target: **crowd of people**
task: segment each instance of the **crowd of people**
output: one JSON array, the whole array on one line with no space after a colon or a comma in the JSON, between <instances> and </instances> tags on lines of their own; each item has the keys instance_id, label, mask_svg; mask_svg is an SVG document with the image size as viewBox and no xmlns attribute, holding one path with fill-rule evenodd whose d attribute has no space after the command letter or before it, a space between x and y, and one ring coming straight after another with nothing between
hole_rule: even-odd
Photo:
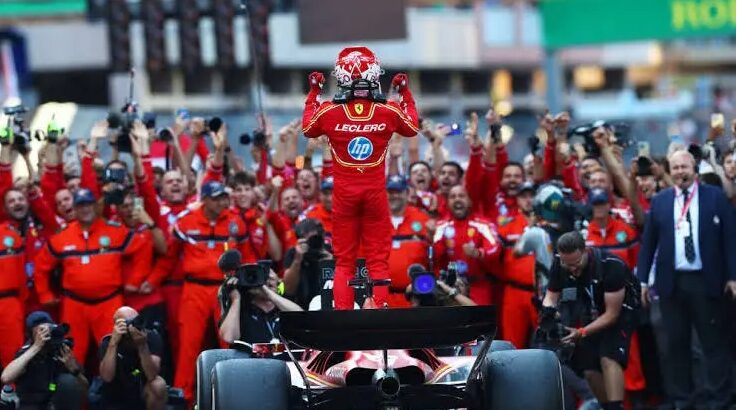
<instances>
[{"instance_id":1,"label":"crowd of people","mask_svg":"<svg viewBox=\"0 0 738 410\"><path fill-rule=\"evenodd\" d=\"M75 392L99 375L108 390L118 374L114 363L116 349L129 349L138 360L132 367L143 390L136 402L147 408L162 408L168 385L183 388L186 400L193 400L196 358L201 351L240 340L267 341L275 338L274 307L291 310L320 308L320 262L334 258L334 232L352 228L346 221L334 225L335 189L341 189L340 201L350 201L353 186L335 186L331 146L325 137L310 138L304 152L298 152L301 125L296 120L274 132L268 117L258 118L265 138L251 146L253 168L231 150L227 123L213 128L202 118L177 117L166 140L136 120L126 136L100 120L76 146L81 163L64 163L64 149L73 149L68 138L45 142L36 164L9 144L0 145L0 195L3 200L0 229L2 239L0 289L0 360L3 383L20 383L25 365L56 338L53 323L69 325L60 348L55 346L61 369ZM641 281L640 314L618 362L625 370L624 387L634 408L669 401L683 407L699 403L727 403L732 399L725 379L734 369L734 318L729 316L735 295L735 122L730 136L722 127L713 127L703 145L674 145L661 157L642 156L627 163L610 127L594 127L586 144L569 143L569 113L543 114L538 125L547 137L542 150L532 152L521 162L511 161L499 136L504 119L491 110L483 118L471 113L462 132L469 147L468 159L448 157L442 146L451 129L423 118L416 138L392 137L386 156L388 204L375 210L389 212L392 224L387 304L392 308L418 305L408 268L415 265L439 275L453 263L457 283L439 282L438 297L452 304L498 304L499 337L520 348L530 347L539 321L539 308L549 282L564 298L566 287L549 276L556 266L575 267L584 261L563 258L581 250L576 239L561 235L578 231L585 247L603 250L623 261L623 272ZM237 291L218 295L225 279L217 264L224 250L239 249L243 262L273 261L269 285L251 292L267 326L230 315L221 302L243 306ZM365 232L353 252L362 258L375 251ZM168 169L152 165L151 152L166 148ZM11 164L17 158L26 163L31 177L14 177ZM50 397L47 374L34 397L41 403ZM99 158L98 147L106 141L112 145L112 158ZM420 138L430 143L430 155L420 155ZM140 328L155 329L160 340L152 340ZM341 269L353 272L354 261L341 260ZM205 164L201 171L191 168L195 155ZM245 327L258 335L243 335ZM143 325L129 322L139 316Z\"/></svg>"}]
</instances>

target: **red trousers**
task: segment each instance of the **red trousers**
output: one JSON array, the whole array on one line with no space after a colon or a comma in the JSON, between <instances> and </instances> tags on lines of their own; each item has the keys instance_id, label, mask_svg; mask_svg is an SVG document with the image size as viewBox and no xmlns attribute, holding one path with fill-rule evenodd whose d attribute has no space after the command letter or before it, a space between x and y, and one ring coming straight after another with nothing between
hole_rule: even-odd
<instances>
[{"instance_id":1,"label":"red trousers","mask_svg":"<svg viewBox=\"0 0 738 410\"><path fill-rule=\"evenodd\" d=\"M333 290L336 309L352 310L354 303L354 290L348 286L348 281L354 277L357 257L360 246L366 257L366 265L371 279L390 279L388 262L391 246L391 225L387 194L384 184L378 185L374 182L370 184L364 184L360 181L337 180L334 185L333 198L333 231L332 235L336 262L335 277ZM387 298L388 286L376 286L374 290L374 299L378 307L383 306Z\"/></svg>"},{"instance_id":2,"label":"red trousers","mask_svg":"<svg viewBox=\"0 0 738 410\"><path fill-rule=\"evenodd\" d=\"M4 369L14 359L17 352L23 344L24 338L24 319L25 317L22 304L18 297L9 296L0 298L0 329L0 335L2 335L0 342L0 364Z\"/></svg>"},{"instance_id":3,"label":"red trousers","mask_svg":"<svg viewBox=\"0 0 738 410\"><path fill-rule=\"evenodd\" d=\"M186 282L183 288L179 314L179 335L180 339L174 385L184 390L186 400L190 403L193 398L196 360L198 356L204 349L205 336L208 332L207 326L217 326L220 318L220 308L217 296L219 285L203 285Z\"/></svg>"},{"instance_id":4,"label":"red trousers","mask_svg":"<svg viewBox=\"0 0 738 410\"><path fill-rule=\"evenodd\" d=\"M88 304L74 300L68 297L62 297L61 304L61 312L60 319L62 323L67 323L70 327L69 337L73 338L74 342L73 352L77 360L84 369L90 337L94 337L96 347L105 335L111 334L114 326L113 317L116 310L123 306L123 298L120 294L108 300L95 304Z\"/></svg>"},{"instance_id":5,"label":"red trousers","mask_svg":"<svg viewBox=\"0 0 738 410\"><path fill-rule=\"evenodd\" d=\"M500 316L500 322L502 330L502 339L509 341L518 349L525 349L529 344L530 338L532 330L536 328L538 321L537 312L531 300L535 293L508 285L504 285Z\"/></svg>"}]
</instances>

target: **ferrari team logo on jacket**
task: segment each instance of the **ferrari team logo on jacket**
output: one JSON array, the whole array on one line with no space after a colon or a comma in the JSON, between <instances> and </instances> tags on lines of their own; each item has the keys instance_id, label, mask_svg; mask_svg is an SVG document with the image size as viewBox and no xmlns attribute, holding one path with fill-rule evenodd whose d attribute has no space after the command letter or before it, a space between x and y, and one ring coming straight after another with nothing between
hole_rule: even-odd
<instances>
[{"instance_id":1,"label":"ferrari team logo on jacket","mask_svg":"<svg viewBox=\"0 0 738 410\"><path fill-rule=\"evenodd\" d=\"M363 114L364 108L363 104L359 103L356 103L354 106L355 112L359 115Z\"/></svg>"}]
</instances>

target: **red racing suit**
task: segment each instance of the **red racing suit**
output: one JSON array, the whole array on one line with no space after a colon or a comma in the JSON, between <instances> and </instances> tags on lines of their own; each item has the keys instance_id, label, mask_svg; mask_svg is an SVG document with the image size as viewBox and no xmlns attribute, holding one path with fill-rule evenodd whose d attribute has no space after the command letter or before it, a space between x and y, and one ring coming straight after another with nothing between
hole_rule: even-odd
<instances>
[{"instance_id":1,"label":"red racing suit","mask_svg":"<svg viewBox=\"0 0 738 410\"><path fill-rule=\"evenodd\" d=\"M0 248L0 263L3 273L0 277L0 309L2 313L0 317L0 334L2 334L2 341L0 341L0 364L4 369L15 357L15 353L22 346L24 338L24 316L23 301L27 292L26 285L26 266L27 260L26 247L26 240L18 229L10 222L0 223L0 237L2 241Z\"/></svg>"},{"instance_id":2,"label":"red racing suit","mask_svg":"<svg viewBox=\"0 0 738 410\"><path fill-rule=\"evenodd\" d=\"M353 291L348 285L348 281L354 275L356 258L360 246L367 254L366 263L370 276L374 279L389 279L388 259L391 245L391 227L386 188L385 161L389 140L395 132L409 138L418 134L416 105L410 91L406 87L401 93L403 100L402 106L394 102L383 103L365 99L356 99L346 103L338 104L331 102L318 103L316 92L311 92L307 98L303 115L303 132L308 139L327 134L332 151L334 184L333 199L333 240L336 263L334 287L334 300L337 309L352 309L354 301ZM388 287L381 286L374 288L374 297L378 306L383 306L388 294Z\"/></svg>"}]
</instances>

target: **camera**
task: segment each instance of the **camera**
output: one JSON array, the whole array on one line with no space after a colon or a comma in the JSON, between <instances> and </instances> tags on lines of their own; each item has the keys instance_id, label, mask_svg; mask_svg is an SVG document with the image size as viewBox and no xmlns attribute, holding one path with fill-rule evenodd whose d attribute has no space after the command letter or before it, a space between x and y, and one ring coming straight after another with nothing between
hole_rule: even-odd
<instances>
[{"instance_id":1,"label":"camera","mask_svg":"<svg viewBox=\"0 0 738 410\"><path fill-rule=\"evenodd\" d=\"M67 347L72 348L74 344L72 339L66 337L70 329L68 324L63 323L61 324L50 324L49 328L50 332L50 338L47 344L50 350L57 351L64 345L69 346Z\"/></svg>"},{"instance_id":2,"label":"camera","mask_svg":"<svg viewBox=\"0 0 738 410\"><path fill-rule=\"evenodd\" d=\"M126 326L132 326L140 331L142 331L146 328L146 324L144 318L140 315L137 316L131 319L128 319L124 322L126 322Z\"/></svg>"},{"instance_id":3,"label":"camera","mask_svg":"<svg viewBox=\"0 0 738 410\"><path fill-rule=\"evenodd\" d=\"M636 176L648 176L653 175L651 170L652 162L648 157L641 156L637 158L637 171Z\"/></svg>"},{"instance_id":4,"label":"camera","mask_svg":"<svg viewBox=\"0 0 738 410\"><path fill-rule=\"evenodd\" d=\"M265 148L267 140L266 135L263 130L259 129L255 129L251 135L247 133L243 133L239 138L240 144L244 145L248 145L252 143L256 147Z\"/></svg>"},{"instance_id":5,"label":"camera","mask_svg":"<svg viewBox=\"0 0 738 410\"><path fill-rule=\"evenodd\" d=\"M591 123L576 127L570 130L568 136L569 139L583 138L583 145L586 152L592 155L599 156L600 152L599 147L594 140L593 134L598 128L603 127L613 133L616 139L616 144L624 148L632 146L635 142L630 135L630 126L625 123L609 123L602 120L598 120Z\"/></svg>"},{"instance_id":6,"label":"camera","mask_svg":"<svg viewBox=\"0 0 738 410\"><path fill-rule=\"evenodd\" d=\"M28 111L27 107L20 105L3 108L3 112L8 118L7 123L5 127L0 128L0 144L6 145L11 144L16 151L23 155L27 154L30 150L30 136L28 131L25 127L25 122L22 115Z\"/></svg>"},{"instance_id":7,"label":"camera","mask_svg":"<svg viewBox=\"0 0 738 410\"><path fill-rule=\"evenodd\" d=\"M158 139L164 142L168 142L173 140L174 137L170 129L166 128L162 128L164 129L159 130L157 134L158 135Z\"/></svg>"},{"instance_id":8,"label":"camera","mask_svg":"<svg viewBox=\"0 0 738 410\"><path fill-rule=\"evenodd\" d=\"M209 131L216 133L219 131L223 124L223 122L221 118L216 116L209 119L206 124Z\"/></svg>"},{"instance_id":9,"label":"camera","mask_svg":"<svg viewBox=\"0 0 738 410\"><path fill-rule=\"evenodd\" d=\"M325 243L324 235L321 233L317 233L307 239L307 243L309 252L318 253L323 250Z\"/></svg>"},{"instance_id":10,"label":"camera","mask_svg":"<svg viewBox=\"0 0 738 410\"><path fill-rule=\"evenodd\" d=\"M264 260L257 263L245 264L236 269L234 275L237 279L236 287L246 289L263 287L266 283L268 278L271 265L271 260Z\"/></svg>"}]
</instances>

